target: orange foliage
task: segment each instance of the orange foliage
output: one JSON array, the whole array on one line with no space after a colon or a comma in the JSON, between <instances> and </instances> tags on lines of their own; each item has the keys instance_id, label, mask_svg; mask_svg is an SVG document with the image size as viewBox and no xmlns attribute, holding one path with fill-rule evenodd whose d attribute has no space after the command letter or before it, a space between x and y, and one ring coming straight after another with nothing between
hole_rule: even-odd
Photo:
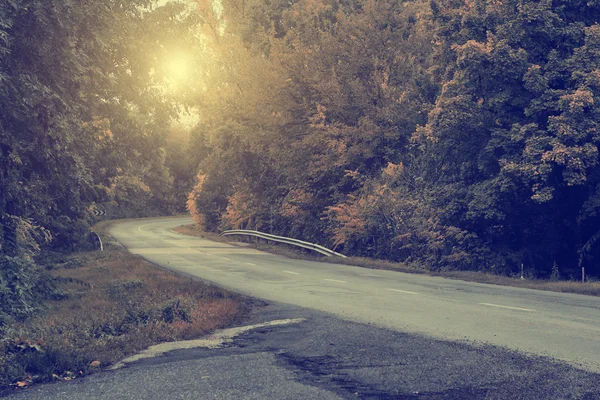
<instances>
[{"instance_id":1,"label":"orange foliage","mask_svg":"<svg viewBox=\"0 0 600 400\"><path fill-rule=\"evenodd\" d=\"M196 183L192 191L188 194L188 198L186 203L186 207L192 217L197 225L201 230L205 228L206 224L204 215L199 209L197 204L197 200L198 200L202 191L202 187L205 181L206 181L207 175L203 174L198 174L196 179Z\"/></svg>"},{"instance_id":2,"label":"orange foliage","mask_svg":"<svg viewBox=\"0 0 600 400\"><path fill-rule=\"evenodd\" d=\"M367 232L370 227L379 225L392 232L396 232L400 223L396 216L402 213L401 208L407 206L406 202L402 204L402 197L400 193L392 189L405 170L402 163L397 164L389 163L381 170L381 178L376 181L370 181L363 188L359 196L349 195L346 202L328 208L330 219L335 222L336 226L333 230L334 245L339 245L345 243L352 237L359 237Z\"/></svg>"},{"instance_id":3,"label":"orange foliage","mask_svg":"<svg viewBox=\"0 0 600 400\"><path fill-rule=\"evenodd\" d=\"M280 208L280 214L285 217L298 218L302 215L303 211L303 207L310 205L312 200L312 196L304 190L300 189L292 189L286 197L283 203Z\"/></svg>"},{"instance_id":4,"label":"orange foliage","mask_svg":"<svg viewBox=\"0 0 600 400\"><path fill-rule=\"evenodd\" d=\"M106 139L111 139L114 135L110 128L111 124L109 118L104 118L94 117L91 122L83 122L81 125L82 128L90 128L97 132L97 139L100 141Z\"/></svg>"},{"instance_id":5,"label":"orange foliage","mask_svg":"<svg viewBox=\"0 0 600 400\"><path fill-rule=\"evenodd\" d=\"M332 219L339 225L333 232L334 246L337 246L346 242L354 235L358 235L364 232L367 226L367 222L365 218L366 210L368 203L366 198L359 198L353 195L348 195L349 201L335 206L328 207L328 211L331 219Z\"/></svg>"},{"instance_id":6,"label":"orange foliage","mask_svg":"<svg viewBox=\"0 0 600 400\"><path fill-rule=\"evenodd\" d=\"M247 193L238 191L229 197L226 211L221 218L223 222L234 229L240 229L244 223L247 223L255 213L256 207L252 204L252 200Z\"/></svg>"},{"instance_id":7,"label":"orange foliage","mask_svg":"<svg viewBox=\"0 0 600 400\"><path fill-rule=\"evenodd\" d=\"M382 174L381 174L384 181L387 181L392 182L402 174L404 170L404 166L403 163L395 164L389 162L386 167L382 169Z\"/></svg>"}]
</instances>

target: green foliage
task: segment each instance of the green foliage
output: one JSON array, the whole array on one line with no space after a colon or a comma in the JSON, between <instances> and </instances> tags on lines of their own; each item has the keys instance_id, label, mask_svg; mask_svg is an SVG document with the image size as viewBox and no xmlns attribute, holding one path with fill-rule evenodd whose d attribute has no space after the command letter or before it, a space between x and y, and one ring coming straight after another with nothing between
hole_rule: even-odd
<instances>
[{"instance_id":1,"label":"green foliage","mask_svg":"<svg viewBox=\"0 0 600 400\"><path fill-rule=\"evenodd\" d=\"M454 206L442 208L441 221L473 232L490 244L514 254L504 262L515 272L522 261L539 270L540 274L550 274L554 260L572 270L576 264L575 257L581 238L589 228L576 218L583 204L592 205L586 198L587 187L595 187L598 152L597 125L598 117L593 100L594 94L584 82L590 72L597 69L598 57L587 55L597 25L591 25L590 15L599 15L597 6L571 2L558 6L548 1L522 3L514 2L495 3L481 2L475 7L467 3L438 2L435 17L439 23L437 57L448 62L449 67L440 74L444 90L430 114L428 124L418 130L413 140L424 148L430 165L435 166L428 174L438 193L436 203L440 208L450 203Z\"/></svg>"},{"instance_id":2,"label":"green foliage","mask_svg":"<svg viewBox=\"0 0 600 400\"><path fill-rule=\"evenodd\" d=\"M37 308L37 300L39 296L38 289L38 281L43 278L41 272L33 263L22 258L0 255L0 336L4 333L4 329L7 323L13 319L21 320L31 315Z\"/></svg>"},{"instance_id":3,"label":"green foliage","mask_svg":"<svg viewBox=\"0 0 600 400\"><path fill-rule=\"evenodd\" d=\"M40 271L31 260L42 250L68 251L89 249L89 225L92 220L90 205L97 203L111 203L114 207L113 217L155 215L174 211L176 202L171 191L173 179L166 165L165 140L170 117L175 115L174 99L154 88L165 79L161 61L165 56L165 44L188 29L177 17L182 7L172 4L150 12L151 2L146 0L122 1L24 0L0 2L0 254L3 258L3 294L12 298L1 305L3 318L10 315L21 318L32 310L37 301L33 285L39 285ZM151 23L156 29L146 29Z\"/></svg>"}]
</instances>

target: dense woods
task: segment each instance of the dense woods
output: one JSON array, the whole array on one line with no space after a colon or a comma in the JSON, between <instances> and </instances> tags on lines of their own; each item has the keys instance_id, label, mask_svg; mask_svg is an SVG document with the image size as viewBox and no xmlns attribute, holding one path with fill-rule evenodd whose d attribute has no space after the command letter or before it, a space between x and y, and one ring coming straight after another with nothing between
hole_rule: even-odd
<instances>
[{"instance_id":1,"label":"dense woods","mask_svg":"<svg viewBox=\"0 0 600 400\"><path fill-rule=\"evenodd\" d=\"M177 200L172 189L174 179L168 168L165 152L171 117L175 111L175 101L160 92L161 71L153 67L162 56L159 44L177 39L185 29L183 21L173 22L173 17L181 12L181 6L172 5L150 14L147 1L85 1L53 0L47 1L0 1L0 334L6 318L27 316L35 310L39 297L52 292L43 269L36 265L51 252L89 249L88 235L94 206L108 211L111 218L162 214L184 209L185 199ZM149 24L155 27L151 31L145 27Z\"/></svg>"},{"instance_id":2,"label":"dense woods","mask_svg":"<svg viewBox=\"0 0 600 400\"><path fill-rule=\"evenodd\" d=\"M220 80L206 90L214 104L202 104L196 135L208 148L187 205L198 222L207 229L251 228L323 243L349 254L403 261L431 269L467 269L516 274L522 266L530 277L575 276L582 264L590 274L598 276L599 237L600 171L598 165L600 65L600 3L596 1L441 1L351 0L247 1L224 1L225 32L212 40L219 62Z\"/></svg>"},{"instance_id":3,"label":"dense woods","mask_svg":"<svg viewBox=\"0 0 600 400\"><path fill-rule=\"evenodd\" d=\"M160 6L151 1L8 0L0 3L0 328L6 318L23 317L34 311L37 297L47 289L40 259L50 251L85 250L94 207L108 210L110 218L167 214L188 210L203 229L250 228L316 242L348 254L399 261L430 269L469 269L513 275L522 267L530 277L575 277L583 265L590 276L600 277L600 166L598 160L600 133L600 0L404 0L238 0L173 2ZM192 72L175 83L163 62L175 52L187 55ZM197 118L192 128L174 121L184 108Z\"/></svg>"}]
</instances>

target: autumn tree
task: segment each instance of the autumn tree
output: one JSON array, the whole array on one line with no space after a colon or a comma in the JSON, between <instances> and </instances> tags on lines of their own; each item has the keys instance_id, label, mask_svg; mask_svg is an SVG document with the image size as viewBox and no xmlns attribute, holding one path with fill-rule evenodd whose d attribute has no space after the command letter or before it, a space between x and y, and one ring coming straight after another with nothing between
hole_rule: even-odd
<instances>
[{"instance_id":1,"label":"autumn tree","mask_svg":"<svg viewBox=\"0 0 600 400\"><path fill-rule=\"evenodd\" d=\"M593 41L599 9L595 2L553 2L549 1L505 2L474 1L470 2L433 2L434 16L439 25L436 35L439 45L436 55L440 61L437 72L443 85L443 90L430 114L427 125L417 131L414 139L425 151L429 160L427 179L435 186L443 222L474 232L497 250L498 260L514 271L522 263L542 273L548 272L554 261L565 268L574 267L582 232L588 230L579 216L583 205L595 188L598 142L594 135L597 118L589 76L597 67L597 58L588 52Z\"/></svg>"},{"instance_id":2,"label":"autumn tree","mask_svg":"<svg viewBox=\"0 0 600 400\"><path fill-rule=\"evenodd\" d=\"M274 3L266 14L256 12L265 4L227 2L230 13L237 24L230 35L238 38L240 50L234 53L238 60L245 53L245 66L231 61L225 64L245 74L230 75L228 90L237 90L235 100L218 107L228 119L236 121L236 130L250 129L244 137L249 142L244 151L250 149L262 160L260 173L253 176L249 169L241 169L241 175L230 180L233 186L240 182L255 194L260 193L254 222L259 226L272 226L280 233L321 241L326 240L326 224L323 219L327 209L358 188L354 181L344 178L346 169L357 169L366 174L375 174L389 161L398 161L406 151L409 138L418 123L424 123L428 108L435 95L436 87L427 76L428 48L420 45L429 41L425 18L418 22L417 16L427 11L422 4L371 1L342 3L334 1L324 2L300 1L284 5ZM226 34L219 45L234 40Z\"/></svg>"},{"instance_id":3,"label":"autumn tree","mask_svg":"<svg viewBox=\"0 0 600 400\"><path fill-rule=\"evenodd\" d=\"M195 210L211 210L211 229L246 225L339 247L350 253L422 263L428 267L483 269L511 275L524 263L531 273L546 276L555 262L567 275L597 255L598 179L598 1L585 1L385 1L302 0L290 2L273 2L228 0L218 18L222 27L213 49L214 59L208 101L198 102L204 113L202 127L211 151L201 168L202 191L194 190ZM402 164L402 179L386 183L386 170Z\"/></svg>"}]
</instances>

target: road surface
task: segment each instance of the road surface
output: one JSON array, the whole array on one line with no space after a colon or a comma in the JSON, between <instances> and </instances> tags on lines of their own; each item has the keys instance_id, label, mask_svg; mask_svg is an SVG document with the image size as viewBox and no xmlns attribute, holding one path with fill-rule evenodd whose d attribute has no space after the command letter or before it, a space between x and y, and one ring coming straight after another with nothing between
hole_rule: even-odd
<instances>
[{"instance_id":1,"label":"road surface","mask_svg":"<svg viewBox=\"0 0 600 400\"><path fill-rule=\"evenodd\" d=\"M192 222L190 218L180 217L169 219L132 221L115 224L110 230L111 235L127 247L130 251L164 267L200 278L255 297L326 312L353 322L367 323L401 332L416 333L437 339L490 344L525 353L551 357L592 372L600 373L600 298L594 297L474 283L435 277L361 268L344 265L296 260L262 252L247 247L231 245L183 235L172 231L174 227Z\"/></svg>"},{"instance_id":2,"label":"road surface","mask_svg":"<svg viewBox=\"0 0 600 400\"><path fill-rule=\"evenodd\" d=\"M299 261L264 253L242 246L234 246L181 235L171 231L172 227L192 222L187 218L119 222L114 225L110 233L132 251L162 266L267 300L268 305L257 309L236 335L230 336L233 341L218 348L183 343L168 343L169 352L125 364L123 368L106 371L69 382L41 385L8 396L12 400L229 399L320 399L464 400L469 399L557 399L600 400L599 329L597 318L600 305L597 298L477 284L432 277L365 269L333 264ZM276 322L290 319L295 323L283 324ZM214 339L201 339L212 344Z\"/></svg>"}]
</instances>

